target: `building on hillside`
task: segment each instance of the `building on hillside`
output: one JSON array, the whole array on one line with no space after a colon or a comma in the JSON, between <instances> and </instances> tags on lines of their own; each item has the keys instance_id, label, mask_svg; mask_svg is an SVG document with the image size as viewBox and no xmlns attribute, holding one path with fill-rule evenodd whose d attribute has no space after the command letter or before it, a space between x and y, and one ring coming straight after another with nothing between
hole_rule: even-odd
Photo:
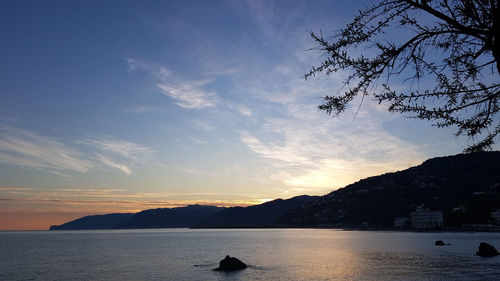
<instances>
[{"instance_id":1,"label":"building on hillside","mask_svg":"<svg viewBox=\"0 0 500 281\"><path fill-rule=\"evenodd\" d=\"M492 220L494 225L500 225L500 209L499 209L495 211L490 213L490 216Z\"/></svg>"},{"instance_id":2,"label":"building on hillside","mask_svg":"<svg viewBox=\"0 0 500 281\"><path fill-rule=\"evenodd\" d=\"M419 229L431 229L440 228L443 224L443 211L431 211L422 207L424 206L419 206L415 211L410 213L410 217L412 228Z\"/></svg>"},{"instance_id":3,"label":"building on hillside","mask_svg":"<svg viewBox=\"0 0 500 281\"><path fill-rule=\"evenodd\" d=\"M399 217L395 218L393 222L394 222L394 226L398 228L409 228L410 224L410 220L406 217Z\"/></svg>"}]
</instances>

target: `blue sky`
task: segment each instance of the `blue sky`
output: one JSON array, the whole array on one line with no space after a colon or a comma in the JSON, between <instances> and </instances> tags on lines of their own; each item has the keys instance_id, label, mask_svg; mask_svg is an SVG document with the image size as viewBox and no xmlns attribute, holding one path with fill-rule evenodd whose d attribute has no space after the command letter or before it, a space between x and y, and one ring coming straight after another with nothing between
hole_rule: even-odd
<instances>
[{"instance_id":1,"label":"blue sky","mask_svg":"<svg viewBox=\"0 0 500 281\"><path fill-rule=\"evenodd\" d=\"M312 30L329 33L341 27L363 6L363 2L341 1L3 1L0 5L0 97L0 214L0 220L36 213L51 219L54 224L88 213L120 212L197 203L227 205L253 204L280 197L286 198L302 194L323 194L365 177L407 168L431 157L460 153L467 145L467 140L454 138L452 130L432 128L427 122L403 118L399 115L390 114L373 100L365 100L356 116L359 100L340 118L332 118L316 109L323 95L337 91L345 73L305 81L302 77L307 70L323 58L319 52L307 50L316 46L307 33Z\"/></svg>"}]
</instances>

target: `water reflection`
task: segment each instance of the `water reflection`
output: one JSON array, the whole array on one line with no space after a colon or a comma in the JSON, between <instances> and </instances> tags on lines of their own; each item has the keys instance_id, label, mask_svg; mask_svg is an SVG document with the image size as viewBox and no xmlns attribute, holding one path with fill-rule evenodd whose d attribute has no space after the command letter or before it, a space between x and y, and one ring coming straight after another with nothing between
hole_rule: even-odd
<instances>
[{"instance_id":1,"label":"water reflection","mask_svg":"<svg viewBox=\"0 0 500 281\"><path fill-rule=\"evenodd\" d=\"M160 230L55 232L39 232L0 233L0 280L202 280L428 280L495 280L500 274L500 257L487 259L474 256L478 243L485 240L500 247L500 234L462 233L416 233L343 231L322 229L202 230ZM212 271L226 254L237 257L249 265L246 270L231 273ZM440 247L434 246L434 240L443 240L453 245Z\"/></svg>"}]
</instances>

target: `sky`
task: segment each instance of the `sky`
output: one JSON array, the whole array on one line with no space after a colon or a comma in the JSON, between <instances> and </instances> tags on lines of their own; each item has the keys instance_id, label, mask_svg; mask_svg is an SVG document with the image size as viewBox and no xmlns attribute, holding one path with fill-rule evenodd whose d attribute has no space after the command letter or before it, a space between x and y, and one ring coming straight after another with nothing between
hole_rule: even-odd
<instances>
[{"instance_id":1,"label":"sky","mask_svg":"<svg viewBox=\"0 0 500 281\"><path fill-rule=\"evenodd\" d=\"M309 35L310 31L332 33L345 25L359 10L372 2L352 1L8 1L0 2L0 229L44 229L85 215L118 212L133 212L150 208L185 206L189 204L208 204L222 206L245 206L304 194L322 195L369 176L405 169L433 157L460 153L469 144L466 140L454 137L452 129L438 129L423 121L404 118L398 114L392 114L372 99L357 101L340 117L332 117L317 109L324 95L338 91L346 72L304 81L303 75L325 56L311 49L316 46Z\"/></svg>"}]
</instances>

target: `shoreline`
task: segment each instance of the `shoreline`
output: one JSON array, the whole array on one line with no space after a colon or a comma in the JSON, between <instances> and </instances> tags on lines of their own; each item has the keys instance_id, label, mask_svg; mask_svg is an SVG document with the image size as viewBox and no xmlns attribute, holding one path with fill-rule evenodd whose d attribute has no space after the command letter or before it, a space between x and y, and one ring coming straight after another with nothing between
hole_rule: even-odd
<instances>
[{"instance_id":1,"label":"shoreline","mask_svg":"<svg viewBox=\"0 0 500 281\"><path fill-rule=\"evenodd\" d=\"M466 233L475 233L479 232L490 233L500 233L500 226L498 226L493 229L475 229L459 227L446 227L438 229L413 229L390 227L370 227L348 226L268 226L264 227L188 227L188 229L334 229L344 231L383 231L398 232L431 233L455 233L459 232Z\"/></svg>"},{"instance_id":2,"label":"shoreline","mask_svg":"<svg viewBox=\"0 0 500 281\"><path fill-rule=\"evenodd\" d=\"M438 229L417 229L392 227L362 226L345 226L323 225L316 226L298 225L271 225L269 226L250 226L218 227L160 227L138 228L106 228L84 229L50 229L28 230L0 230L0 232L6 233L9 232L34 232L41 231L45 232L74 231L99 230L143 230L150 229L154 230L165 229L190 229L195 230L226 229L230 230L233 229L332 229L344 231L381 231L398 232L431 233L475 233L479 232L488 233L500 233L500 226L491 226L486 228L482 227L475 228L473 227L442 227Z\"/></svg>"}]
</instances>

